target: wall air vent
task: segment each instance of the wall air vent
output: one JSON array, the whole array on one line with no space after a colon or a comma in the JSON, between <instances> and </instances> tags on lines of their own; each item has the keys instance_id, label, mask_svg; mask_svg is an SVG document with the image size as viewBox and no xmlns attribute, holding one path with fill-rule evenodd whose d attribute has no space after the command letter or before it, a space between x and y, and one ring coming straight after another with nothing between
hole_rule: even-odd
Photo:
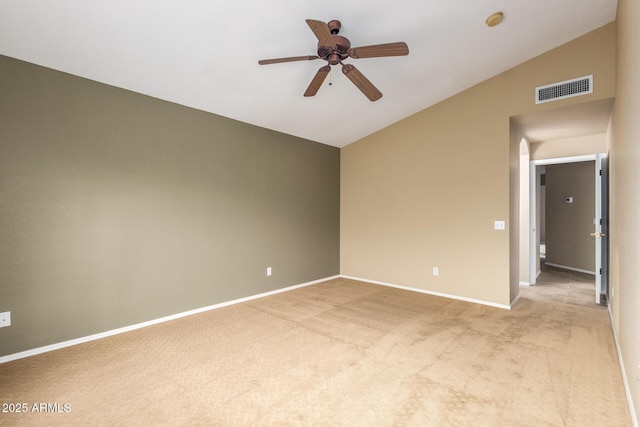
<instances>
[{"instance_id":1,"label":"wall air vent","mask_svg":"<svg viewBox=\"0 0 640 427\"><path fill-rule=\"evenodd\" d=\"M554 101L561 99L593 93L593 75L583 77L538 87L537 86L535 95L536 97L536 104Z\"/></svg>"}]
</instances>

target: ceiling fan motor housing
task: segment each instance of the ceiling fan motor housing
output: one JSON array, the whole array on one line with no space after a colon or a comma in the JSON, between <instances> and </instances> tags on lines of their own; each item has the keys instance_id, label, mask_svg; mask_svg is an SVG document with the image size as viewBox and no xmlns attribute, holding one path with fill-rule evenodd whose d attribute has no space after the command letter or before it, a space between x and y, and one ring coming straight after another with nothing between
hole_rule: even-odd
<instances>
[{"instance_id":1,"label":"ceiling fan motor housing","mask_svg":"<svg viewBox=\"0 0 640 427\"><path fill-rule=\"evenodd\" d=\"M350 49L351 45L350 41L345 37L333 33L332 37L337 47L337 50L327 46L322 46L319 42L317 53L319 57L324 59L328 61L331 65L335 65L339 63L344 59L348 58L348 50Z\"/></svg>"}]
</instances>

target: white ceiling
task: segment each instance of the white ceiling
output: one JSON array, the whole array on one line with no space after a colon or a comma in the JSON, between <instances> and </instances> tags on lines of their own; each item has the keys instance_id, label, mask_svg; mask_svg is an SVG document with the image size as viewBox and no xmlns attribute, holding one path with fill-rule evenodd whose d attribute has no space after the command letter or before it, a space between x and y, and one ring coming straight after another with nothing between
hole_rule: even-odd
<instances>
[{"instance_id":1,"label":"white ceiling","mask_svg":"<svg viewBox=\"0 0 640 427\"><path fill-rule=\"evenodd\" d=\"M296 0L238 0L232 1L176 0L1 0L0 5L0 54L23 60L126 89L330 145L342 147L486 79L614 20L617 0L395 0L364 0L311 2ZM410 50L409 56L349 60L383 92L383 98L372 103L336 67L316 96L307 99L302 95L315 73L326 62L319 60L259 66L258 59L315 54L317 40L306 24L305 18L327 21L338 18L343 24L340 34L350 39L353 47L405 40ZM488 29L484 20L495 11L503 11L505 18L501 25Z\"/></svg>"}]
</instances>

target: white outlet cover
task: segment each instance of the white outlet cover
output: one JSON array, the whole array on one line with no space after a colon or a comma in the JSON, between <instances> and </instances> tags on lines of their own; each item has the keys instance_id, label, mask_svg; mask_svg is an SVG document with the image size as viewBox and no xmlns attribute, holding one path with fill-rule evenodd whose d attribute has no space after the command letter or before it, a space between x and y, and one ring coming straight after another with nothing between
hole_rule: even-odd
<instances>
[{"instance_id":1,"label":"white outlet cover","mask_svg":"<svg viewBox=\"0 0 640 427\"><path fill-rule=\"evenodd\" d=\"M505 221L494 221L494 229L497 230L505 230Z\"/></svg>"},{"instance_id":2,"label":"white outlet cover","mask_svg":"<svg viewBox=\"0 0 640 427\"><path fill-rule=\"evenodd\" d=\"M4 313L0 313L0 327L7 327L11 325L11 319L10 312L2 312Z\"/></svg>"}]
</instances>

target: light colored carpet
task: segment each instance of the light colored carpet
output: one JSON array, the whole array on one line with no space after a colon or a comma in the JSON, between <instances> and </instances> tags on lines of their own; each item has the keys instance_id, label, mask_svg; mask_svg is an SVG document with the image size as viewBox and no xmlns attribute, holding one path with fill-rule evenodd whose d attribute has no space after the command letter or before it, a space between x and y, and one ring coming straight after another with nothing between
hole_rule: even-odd
<instances>
[{"instance_id":1,"label":"light colored carpet","mask_svg":"<svg viewBox=\"0 0 640 427\"><path fill-rule=\"evenodd\" d=\"M69 348L0 365L0 396L3 403L49 403L70 404L70 413L0 413L1 425L119 425L123 426L192 425L242 426L246 425L407 426L471 425L476 426L540 426L631 425L607 311L523 298L514 310L510 311L343 279L338 279Z\"/></svg>"}]
</instances>

